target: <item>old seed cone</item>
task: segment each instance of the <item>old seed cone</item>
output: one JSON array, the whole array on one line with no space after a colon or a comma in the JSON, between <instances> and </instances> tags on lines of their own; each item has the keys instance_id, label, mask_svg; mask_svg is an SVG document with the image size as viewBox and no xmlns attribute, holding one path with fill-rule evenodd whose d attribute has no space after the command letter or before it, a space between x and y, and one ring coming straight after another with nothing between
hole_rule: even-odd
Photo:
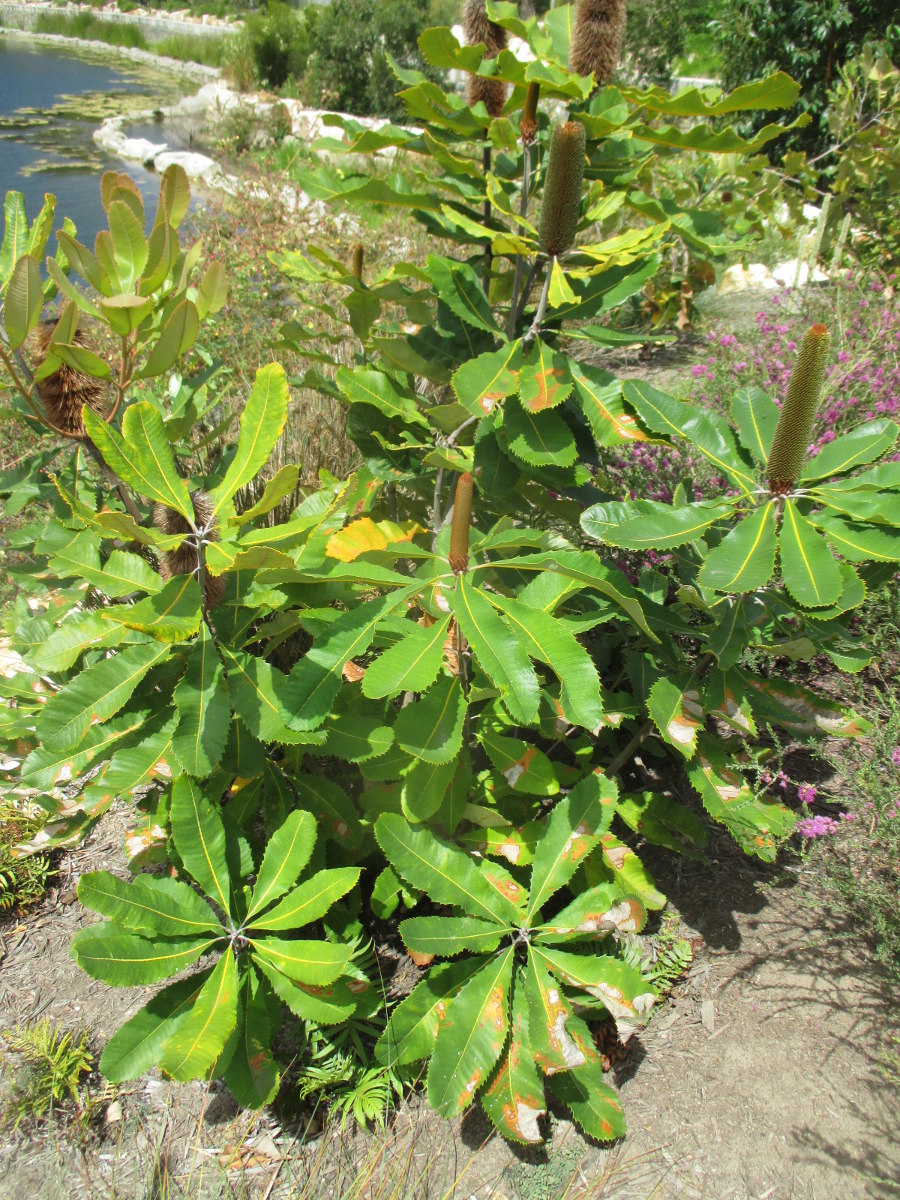
<instances>
[{"instance_id":1,"label":"old seed cone","mask_svg":"<svg viewBox=\"0 0 900 1200\"><path fill-rule=\"evenodd\" d=\"M198 565L196 549L186 542L174 550L165 552L160 557L160 574L166 579L178 575L195 573ZM191 532L190 526L182 515L158 502L153 508L153 524L159 532L170 535ZM191 494L197 528L208 526L212 517L212 502L207 494L198 490ZM225 578L213 576L206 571L206 601L208 609L214 608L222 601L225 591ZM209 541L217 541L219 537L214 523L206 536Z\"/></svg>"},{"instance_id":2,"label":"old seed cone","mask_svg":"<svg viewBox=\"0 0 900 1200\"><path fill-rule=\"evenodd\" d=\"M577 0L569 56L569 67L580 75L594 75L597 86L609 84L614 77L621 53L627 19L625 0Z\"/></svg>"}]
</instances>

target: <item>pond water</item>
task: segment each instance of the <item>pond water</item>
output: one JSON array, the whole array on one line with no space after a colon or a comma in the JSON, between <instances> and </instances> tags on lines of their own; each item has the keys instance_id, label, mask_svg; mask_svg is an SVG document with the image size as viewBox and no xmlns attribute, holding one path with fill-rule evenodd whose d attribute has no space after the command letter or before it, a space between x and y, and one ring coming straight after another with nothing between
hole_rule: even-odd
<instances>
[{"instance_id":1,"label":"pond water","mask_svg":"<svg viewBox=\"0 0 900 1200\"><path fill-rule=\"evenodd\" d=\"M76 223L79 240L90 246L105 221L100 199L100 177L104 170L126 171L138 184L152 213L159 188L158 176L135 163L124 162L100 150L91 136L105 117L129 111L140 111L173 102L197 85L174 74L127 64L124 60L76 54L23 39L0 37L0 200L9 189L24 193L29 221L39 212L46 191L57 196L56 228L67 215ZM47 248L49 253L55 252L55 237ZM156 136L155 142L172 141L164 136Z\"/></svg>"}]
</instances>

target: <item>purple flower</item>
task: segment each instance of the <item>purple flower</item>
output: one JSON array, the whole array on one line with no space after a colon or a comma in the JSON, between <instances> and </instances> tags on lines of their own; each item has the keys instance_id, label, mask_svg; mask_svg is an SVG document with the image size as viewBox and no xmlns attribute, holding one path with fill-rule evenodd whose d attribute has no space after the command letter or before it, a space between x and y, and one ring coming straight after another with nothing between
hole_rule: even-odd
<instances>
[{"instance_id":1,"label":"purple flower","mask_svg":"<svg viewBox=\"0 0 900 1200\"><path fill-rule=\"evenodd\" d=\"M838 827L838 822L833 818L823 815L804 818L797 822L794 830L802 837L807 840L835 833Z\"/></svg>"},{"instance_id":2,"label":"purple flower","mask_svg":"<svg viewBox=\"0 0 900 1200\"><path fill-rule=\"evenodd\" d=\"M894 765L900 767L900 746L897 746L892 750L891 755L891 760Z\"/></svg>"},{"instance_id":3,"label":"purple flower","mask_svg":"<svg viewBox=\"0 0 900 1200\"><path fill-rule=\"evenodd\" d=\"M817 789L815 785L805 784L800 786L798 793L799 800L806 805L812 804L816 797L817 793Z\"/></svg>"}]
</instances>

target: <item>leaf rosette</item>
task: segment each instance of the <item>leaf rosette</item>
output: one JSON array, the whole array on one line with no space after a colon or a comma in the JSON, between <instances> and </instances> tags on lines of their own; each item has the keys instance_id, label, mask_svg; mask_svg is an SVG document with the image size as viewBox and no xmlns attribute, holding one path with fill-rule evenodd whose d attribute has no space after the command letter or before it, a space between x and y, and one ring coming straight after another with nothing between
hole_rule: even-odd
<instances>
[{"instance_id":1,"label":"leaf rosette","mask_svg":"<svg viewBox=\"0 0 900 1200\"><path fill-rule=\"evenodd\" d=\"M203 960L219 956L199 971L166 986L115 1033L105 1047L99 1066L114 1083L137 1077L155 1065L175 1081L221 1074L239 1103L256 1108L268 1102L277 1090L281 1073L270 1046L278 1027L281 1000L296 1016L323 1024L342 1022L355 1011L361 984L346 974L353 946L295 935L318 920L358 882L359 868L323 869L297 882L311 858L316 839L316 821L310 813L296 809L270 838L251 889L242 887L241 856L248 852L194 779L181 775L173 785L171 807L172 843L186 879L140 874L128 883L106 871L86 873L78 883L80 902L108 919L81 930L73 941L72 956L89 975L118 987L156 984Z\"/></svg>"},{"instance_id":2,"label":"leaf rosette","mask_svg":"<svg viewBox=\"0 0 900 1200\"><path fill-rule=\"evenodd\" d=\"M646 1020L656 993L616 951L616 935L637 932L646 920L642 901L609 881L580 892L567 904L558 897L606 833L616 809L617 789L612 781L594 772L556 804L536 844L528 888L503 866L473 856L395 814L383 814L375 825L378 842L396 872L435 905L448 907L452 913L414 917L400 923L400 936L417 961L443 958L394 1011L376 1050L382 1063L400 1065L429 1057L427 1084L429 1102L447 1116L462 1112L479 1094L486 1113L505 1136L521 1142L540 1141L538 1118L546 1110L545 1083L568 1105L577 1121L593 1136L608 1140L624 1133L624 1117L615 1092L603 1079L602 1067L587 1024L575 1011L610 1013L625 1040Z\"/></svg>"}]
</instances>

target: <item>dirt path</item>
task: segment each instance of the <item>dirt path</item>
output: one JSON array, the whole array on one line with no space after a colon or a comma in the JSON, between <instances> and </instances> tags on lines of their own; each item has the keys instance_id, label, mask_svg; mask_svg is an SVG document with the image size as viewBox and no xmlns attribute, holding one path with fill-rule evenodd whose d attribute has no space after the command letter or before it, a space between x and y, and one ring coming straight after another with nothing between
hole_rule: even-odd
<instances>
[{"instance_id":1,"label":"dirt path","mask_svg":"<svg viewBox=\"0 0 900 1200\"><path fill-rule=\"evenodd\" d=\"M270 1194L271 1198L345 1196L456 1200L554 1200L589 1196L613 1200L849 1200L900 1195L900 1144L896 1132L900 1093L878 1070L878 1056L900 1024L897 1002L852 926L825 915L814 874L800 865L781 872L747 861L723 837L710 864L659 859L652 865L697 947L694 964L616 1074L631 1129L627 1140L612 1150L588 1145L566 1121L554 1115L548 1150L509 1148L473 1113L454 1129L434 1117L416 1097L400 1113L390 1137L380 1138L334 1128L299 1153L293 1131L280 1129L272 1117L241 1114L220 1087L174 1086L152 1077L129 1086L118 1096L122 1115L82 1152L58 1129L30 1141L6 1136L0 1144L0 1200L126 1200L190 1195L192 1200L264 1196L280 1157L288 1154ZM124 813L113 813L85 849L66 857L56 892L25 920L0 926L0 1026L45 1015L66 1028L89 1028L99 1045L143 1000L143 992L109 989L83 976L67 955L70 936L89 918L72 899L76 875L103 866L119 871ZM367 1162L374 1176L369 1190L350 1193L351 1181ZM223 1169L243 1145L244 1173Z\"/></svg>"}]
</instances>

